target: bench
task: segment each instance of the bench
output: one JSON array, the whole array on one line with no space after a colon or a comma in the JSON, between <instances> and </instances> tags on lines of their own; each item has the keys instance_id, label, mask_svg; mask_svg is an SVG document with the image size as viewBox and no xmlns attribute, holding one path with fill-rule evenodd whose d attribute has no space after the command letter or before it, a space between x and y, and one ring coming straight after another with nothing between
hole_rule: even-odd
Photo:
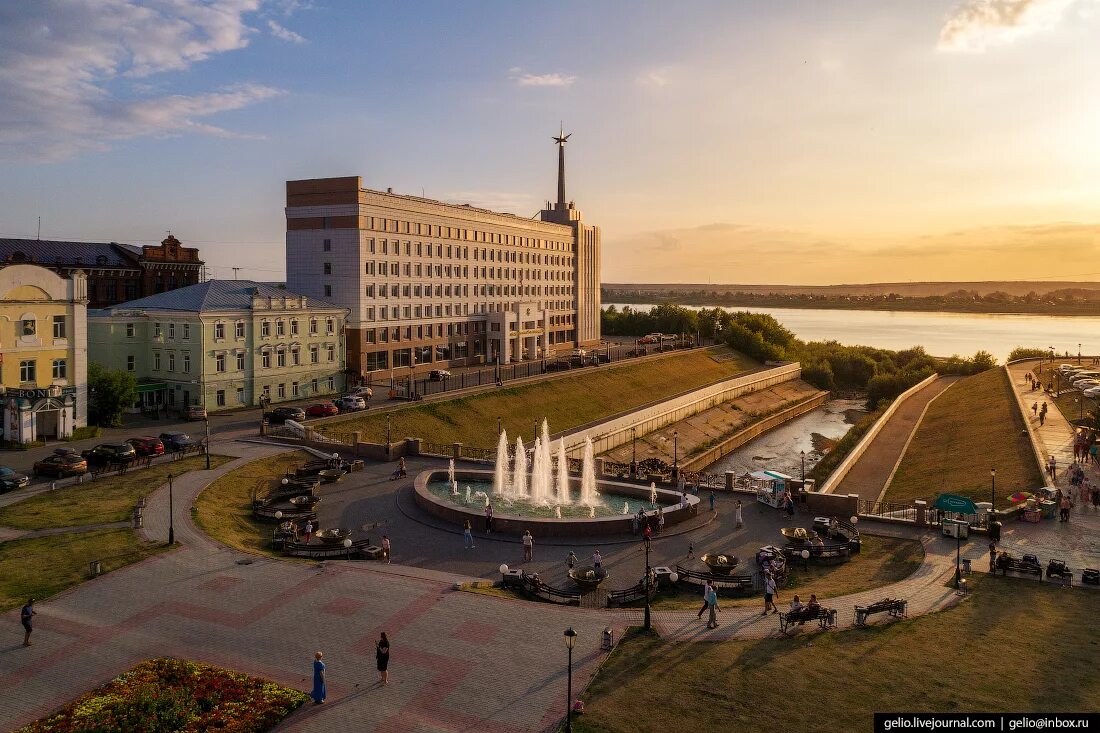
<instances>
[{"instance_id":1,"label":"bench","mask_svg":"<svg viewBox=\"0 0 1100 733\"><path fill-rule=\"evenodd\" d=\"M699 572L690 570L681 565L677 565L676 570L680 581L691 585L702 586L708 581L719 591L730 591L734 593L751 594L756 590L756 581L753 575L725 575Z\"/></svg>"},{"instance_id":2,"label":"bench","mask_svg":"<svg viewBox=\"0 0 1100 733\"><path fill-rule=\"evenodd\" d=\"M1007 553L1003 552L997 555L995 565L995 569L1000 570L1005 577L1009 571L1024 574L1031 574L1036 576L1038 580L1042 581L1043 574L1043 570L1037 559L1029 555L1021 559L1013 557Z\"/></svg>"},{"instance_id":3,"label":"bench","mask_svg":"<svg viewBox=\"0 0 1100 733\"><path fill-rule=\"evenodd\" d=\"M1046 569L1046 576L1048 579L1056 577L1061 580L1064 584L1071 584L1073 572L1068 568L1063 560L1055 559L1050 559Z\"/></svg>"},{"instance_id":4,"label":"bench","mask_svg":"<svg viewBox=\"0 0 1100 733\"><path fill-rule=\"evenodd\" d=\"M521 571L520 578L520 586L523 591L536 597L551 602L563 604L579 604L581 594L577 592L565 591L555 588L546 584L539 579L537 574L531 574Z\"/></svg>"},{"instance_id":5,"label":"bench","mask_svg":"<svg viewBox=\"0 0 1100 733\"><path fill-rule=\"evenodd\" d=\"M780 629L783 634L787 633L788 628L796 624L803 624L807 621L817 621L821 629L826 629L836 625L837 610L819 606L815 609L804 608L797 612L780 612L779 617Z\"/></svg>"},{"instance_id":6,"label":"bench","mask_svg":"<svg viewBox=\"0 0 1100 733\"><path fill-rule=\"evenodd\" d=\"M1092 568L1087 568L1082 570L1081 579L1082 583L1094 585L1100 585L1100 569Z\"/></svg>"},{"instance_id":7,"label":"bench","mask_svg":"<svg viewBox=\"0 0 1100 733\"><path fill-rule=\"evenodd\" d=\"M860 627L865 626L869 616L879 613L887 612L894 617L905 617L907 614L907 601L903 599L893 599L888 598L875 602L868 606L856 606L855 611L855 625Z\"/></svg>"},{"instance_id":8,"label":"bench","mask_svg":"<svg viewBox=\"0 0 1100 733\"><path fill-rule=\"evenodd\" d=\"M810 554L807 559L825 564L831 564L845 561L850 558L851 550L850 545L846 542L832 542L822 545L816 545L804 543L789 543L783 549L784 555L790 560L802 560L801 552L806 549Z\"/></svg>"},{"instance_id":9,"label":"bench","mask_svg":"<svg viewBox=\"0 0 1100 733\"><path fill-rule=\"evenodd\" d=\"M340 559L354 556L358 557L363 555L365 550L370 546L370 539L354 541L350 548L346 548L341 544L323 544L313 543L307 544L292 541L284 542L283 551L289 556L321 559L330 558Z\"/></svg>"}]
</instances>

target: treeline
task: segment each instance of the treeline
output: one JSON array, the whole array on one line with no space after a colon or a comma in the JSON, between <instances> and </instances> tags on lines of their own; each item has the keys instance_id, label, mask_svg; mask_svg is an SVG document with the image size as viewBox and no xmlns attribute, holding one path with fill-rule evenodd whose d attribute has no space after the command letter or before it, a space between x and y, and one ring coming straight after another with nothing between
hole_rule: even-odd
<instances>
[{"instance_id":1,"label":"treeline","mask_svg":"<svg viewBox=\"0 0 1100 733\"><path fill-rule=\"evenodd\" d=\"M672 333L697 333L705 337L715 336L732 348L760 361L797 361L801 363L803 379L820 389L866 392L869 409L875 409L881 401L891 399L934 373L968 375L992 368L997 362L988 352L980 351L970 358L955 356L946 359L929 356L921 346L899 351L862 346L847 346L834 341L806 342L797 338L771 315L739 311L733 312L719 308L694 310L678 306L665 304L644 312L625 307L622 311L612 307L603 312L602 325L604 333L611 335L638 336L653 332Z\"/></svg>"}]
</instances>

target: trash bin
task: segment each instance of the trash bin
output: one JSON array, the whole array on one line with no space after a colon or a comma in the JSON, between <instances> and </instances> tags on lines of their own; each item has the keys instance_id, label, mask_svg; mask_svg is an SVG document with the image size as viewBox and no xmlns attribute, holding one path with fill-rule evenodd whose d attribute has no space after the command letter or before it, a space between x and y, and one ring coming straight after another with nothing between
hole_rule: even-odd
<instances>
[{"instance_id":1,"label":"trash bin","mask_svg":"<svg viewBox=\"0 0 1100 733\"><path fill-rule=\"evenodd\" d=\"M1001 536L1002 522L995 520L989 522L988 534L991 542L999 542Z\"/></svg>"}]
</instances>

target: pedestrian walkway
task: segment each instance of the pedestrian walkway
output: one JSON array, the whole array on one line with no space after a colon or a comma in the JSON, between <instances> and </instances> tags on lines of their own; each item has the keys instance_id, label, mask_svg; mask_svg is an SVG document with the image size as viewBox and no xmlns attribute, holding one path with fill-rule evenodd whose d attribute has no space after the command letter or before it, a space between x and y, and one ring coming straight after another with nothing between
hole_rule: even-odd
<instances>
[{"instance_id":1,"label":"pedestrian walkway","mask_svg":"<svg viewBox=\"0 0 1100 733\"><path fill-rule=\"evenodd\" d=\"M911 436L917 428L927 405L957 381L958 377L940 377L901 403L871 443L868 448L834 490L835 494L857 494L864 501L878 501L908 445Z\"/></svg>"}]
</instances>

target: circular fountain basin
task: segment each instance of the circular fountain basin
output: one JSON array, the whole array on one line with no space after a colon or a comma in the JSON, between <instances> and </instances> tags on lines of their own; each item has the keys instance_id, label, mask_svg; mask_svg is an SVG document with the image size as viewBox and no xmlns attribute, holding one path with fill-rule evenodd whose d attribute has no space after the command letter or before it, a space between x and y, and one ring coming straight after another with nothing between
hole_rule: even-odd
<instances>
[{"instance_id":1,"label":"circular fountain basin","mask_svg":"<svg viewBox=\"0 0 1100 733\"><path fill-rule=\"evenodd\" d=\"M608 577L607 571L602 568L597 569L591 566L579 566L569 571L568 575L581 590L586 593L593 591Z\"/></svg>"},{"instance_id":2,"label":"circular fountain basin","mask_svg":"<svg viewBox=\"0 0 1100 733\"><path fill-rule=\"evenodd\" d=\"M695 516L700 499L688 494L686 504L681 507L679 493L670 489L657 489L657 504L650 503L651 491L650 486L613 481L598 481L600 504L592 508L596 516L592 517L590 508L576 503L535 505L528 501L511 499L492 494L493 470L455 470L455 479L459 485L459 494L454 495L445 469L420 472L414 482L414 497L418 506L433 516L459 526L470 520L475 527L481 527L484 520L484 498L473 494L480 489L488 495L493 507L493 532L513 532L518 535L529 529L536 537L559 536L591 536L629 534L633 528L633 516L640 507L651 513L658 506L662 507L667 527ZM570 493L573 498L579 497L581 477L570 475ZM466 504L465 487L471 486L471 500ZM561 510L561 518L556 517L555 506ZM629 513L622 513L625 502Z\"/></svg>"},{"instance_id":3,"label":"circular fountain basin","mask_svg":"<svg viewBox=\"0 0 1100 733\"><path fill-rule=\"evenodd\" d=\"M739 563L739 558L731 553L719 554L713 553L703 554L701 559L703 563L707 565L712 574L721 575L729 575Z\"/></svg>"}]
</instances>

